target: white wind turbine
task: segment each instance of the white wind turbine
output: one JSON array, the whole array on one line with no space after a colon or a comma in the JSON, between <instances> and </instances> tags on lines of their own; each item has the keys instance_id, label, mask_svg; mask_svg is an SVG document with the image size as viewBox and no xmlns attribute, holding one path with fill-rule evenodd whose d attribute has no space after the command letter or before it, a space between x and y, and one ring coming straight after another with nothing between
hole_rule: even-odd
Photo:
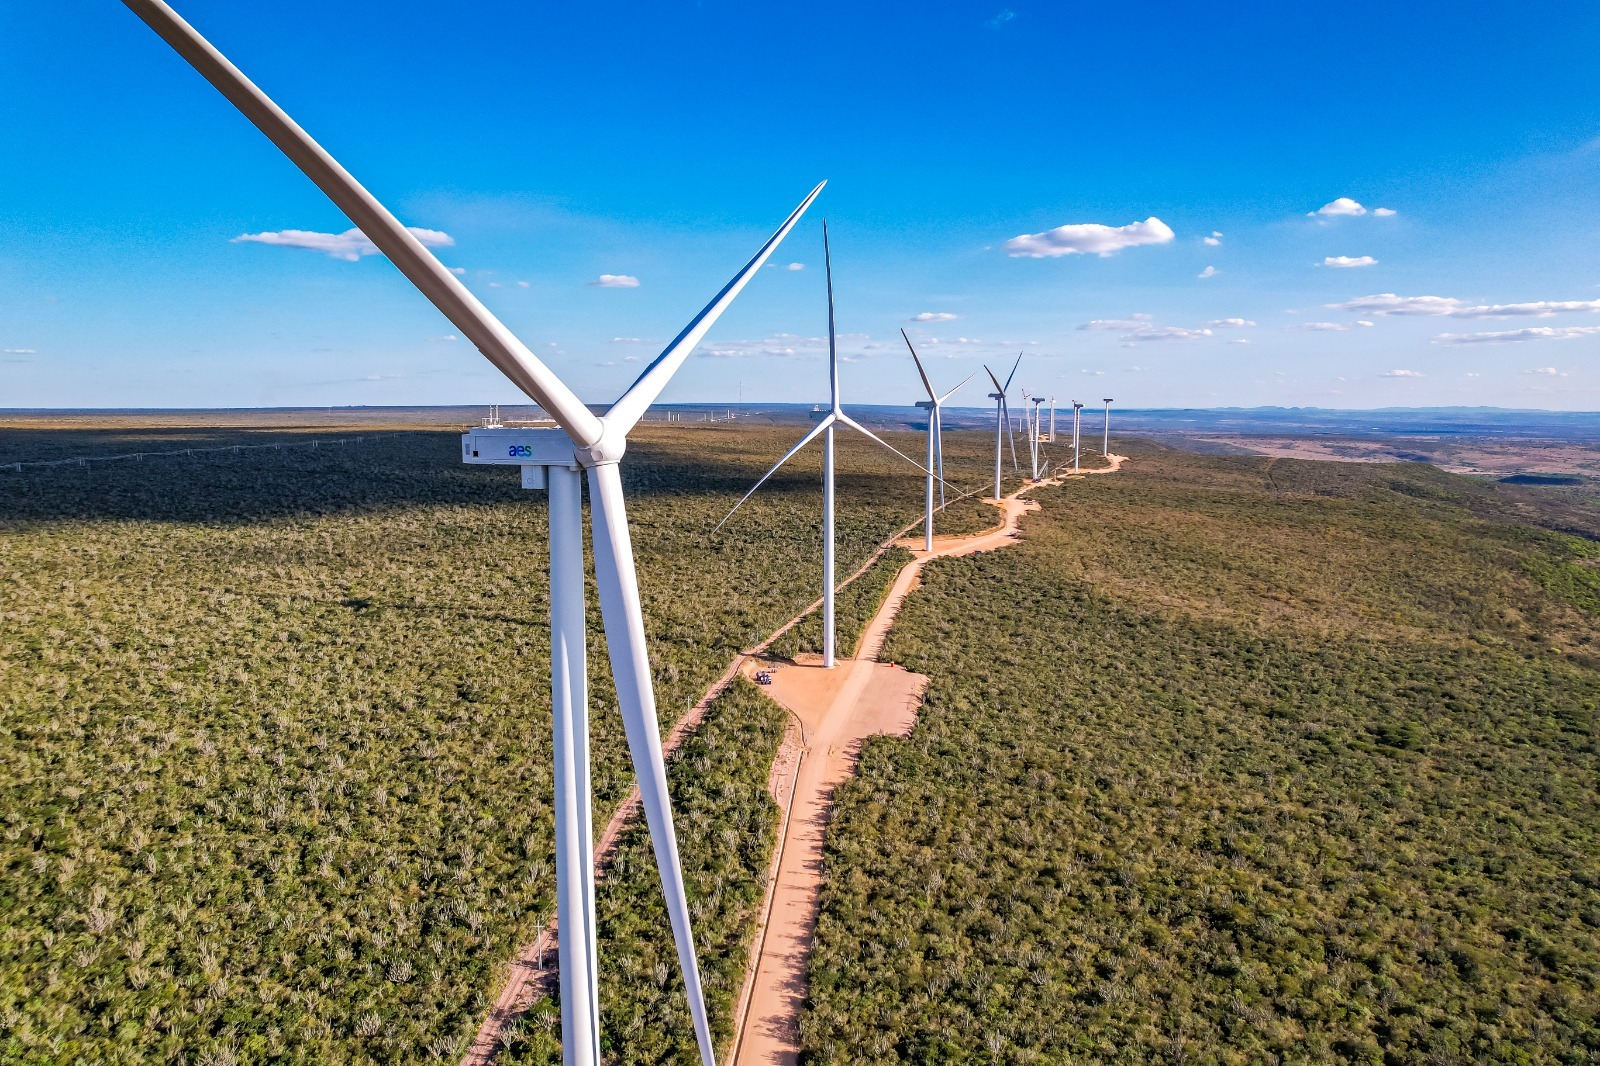
<instances>
[{"instance_id":1,"label":"white wind turbine","mask_svg":"<svg viewBox=\"0 0 1600 1066\"><path fill-rule=\"evenodd\" d=\"M1075 474L1080 471L1081 418L1081 412L1085 404L1074 401L1073 406L1074 410L1073 433L1073 469Z\"/></svg>"},{"instance_id":2,"label":"white wind turbine","mask_svg":"<svg viewBox=\"0 0 1600 1066\"><path fill-rule=\"evenodd\" d=\"M628 434L695 346L783 239L822 189L818 184L754 256L603 415L597 416L349 173L237 68L161 0L122 0L287 155L487 358L558 423L559 429L478 429L463 435L464 460L522 466L523 486L549 488L551 637L556 797L557 875L564 1061L572 1066L593 1066L600 1061L587 730L583 542L580 470L589 479L596 582L616 692L671 924L703 1066L716 1066L676 842L619 466Z\"/></svg>"},{"instance_id":3,"label":"white wind turbine","mask_svg":"<svg viewBox=\"0 0 1600 1066\"><path fill-rule=\"evenodd\" d=\"M1032 418L1032 429L1030 434L1031 448L1032 480L1036 481L1040 480L1039 469L1040 455L1044 441L1042 429L1042 410L1041 405L1046 402L1044 397L1035 396L1030 398L1033 405Z\"/></svg>"},{"instance_id":4,"label":"white wind turbine","mask_svg":"<svg viewBox=\"0 0 1600 1066\"><path fill-rule=\"evenodd\" d=\"M940 499L939 510L943 510L945 505L942 454L942 405L972 378L971 374L942 396L936 394L908 336L902 328L901 333L913 358L929 398L927 401L918 401L915 406L929 411L927 468L924 530L925 550L931 552L933 548L933 500L936 480Z\"/></svg>"},{"instance_id":5,"label":"white wind turbine","mask_svg":"<svg viewBox=\"0 0 1600 1066\"><path fill-rule=\"evenodd\" d=\"M831 265L826 223L823 227L828 310L830 408L823 418L769 470L747 492L713 530L713 534L785 463L820 434L824 436L823 545L824 590L823 599L823 667L831 670L836 664L834 592L835 588L835 561L834 540L835 518L834 427L839 424L851 427L918 468L922 467L846 415L842 409L839 386Z\"/></svg>"},{"instance_id":6,"label":"white wind turbine","mask_svg":"<svg viewBox=\"0 0 1600 1066\"><path fill-rule=\"evenodd\" d=\"M1002 449L1004 440L1010 440L1013 468L1015 472L1018 468L1014 439L1011 434L1010 416L1006 398L1007 391L1020 363L1021 352L1018 357L1004 385L1000 383L994 373L985 366L985 370L991 378L996 391L988 396L997 401L996 416L995 468L995 487L994 498L1000 501L1002 489Z\"/></svg>"},{"instance_id":7,"label":"white wind turbine","mask_svg":"<svg viewBox=\"0 0 1600 1066\"><path fill-rule=\"evenodd\" d=\"M1104 398L1102 402L1105 404L1105 419L1103 439L1103 456L1109 459L1109 410L1113 400L1112 398Z\"/></svg>"}]
</instances>

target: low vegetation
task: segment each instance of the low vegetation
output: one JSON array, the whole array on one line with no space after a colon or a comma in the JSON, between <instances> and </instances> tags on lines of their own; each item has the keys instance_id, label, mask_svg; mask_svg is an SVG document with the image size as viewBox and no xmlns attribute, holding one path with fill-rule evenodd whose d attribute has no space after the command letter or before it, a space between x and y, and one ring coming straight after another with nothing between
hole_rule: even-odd
<instances>
[{"instance_id":1,"label":"low vegetation","mask_svg":"<svg viewBox=\"0 0 1600 1066\"><path fill-rule=\"evenodd\" d=\"M859 778L843 788L828 839L827 878L803 1036L806 1062L1595 1062L1600 1052L1600 668L1592 542L1521 523L1545 517L1565 529L1593 518L1564 504L1552 518L1499 495L1495 487L1418 466L1360 466L1183 455L1144 448L1126 473L1049 490L1016 549L935 564L901 612L885 653L934 679L913 737L870 741Z\"/></svg>"},{"instance_id":2,"label":"low vegetation","mask_svg":"<svg viewBox=\"0 0 1600 1066\"><path fill-rule=\"evenodd\" d=\"M453 433L415 432L350 446L248 451L0 472L0 975L0 1062L408 1062L452 1059L475 1030L510 957L553 912L544 496L519 490L514 471L463 467ZM708 531L793 438L793 429L643 428L624 463L663 728L692 703L732 657L816 598L817 456L804 454L714 539ZM847 571L920 512L922 482L870 443L841 441L839 560ZM305 438L285 430L81 434L64 446L44 433L0 432L0 455L30 458ZM626 792L630 776L595 607L591 604L596 811L604 819ZM705 910L709 969L730 965L747 889L736 888ZM613 987L613 1016L662 1017L654 957L640 944L640 983ZM953 437L951 463L977 481L983 441ZM726 758L707 756L716 773L697 788L736 787ZM849 619L871 610L870 582L847 598Z\"/></svg>"}]
</instances>

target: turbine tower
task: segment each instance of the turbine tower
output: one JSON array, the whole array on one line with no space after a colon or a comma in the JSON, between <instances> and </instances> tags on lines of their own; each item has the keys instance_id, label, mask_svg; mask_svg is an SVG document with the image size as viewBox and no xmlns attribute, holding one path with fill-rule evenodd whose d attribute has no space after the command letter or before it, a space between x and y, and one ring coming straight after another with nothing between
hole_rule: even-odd
<instances>
[{"instance_id":1,"label":"turbine tower","mask_svg":"<svg viewBox=\"0 0 1600 1066\"><path fill-rule=\"evenodd\" d=\"M1109 459L1109 412L1110 406L1113 401L1113 398L1104 398L1103 402L1105 405L1105 419L1103 441L1103 456Z\"/></svg>"},{"instance_id":2,"label":"turbine tower","mask_svg":"<svg viewBox=\"0 0 1600 1066\"><path fill-rule=\"evenodd\" d=\"M1074 412L1073 435L1073 465L1074 473L1078 473L1080 469L1081 423L1081 412L1085 404L1073 401Z\"/></svg>"},{"instance_id":3,"label":"turbine tower","mask_svg":"<svg viewBox=\"0 0 1600 1066\"><path fill-rule=\"evenodd\" d=\"M662 885L703 1066L716 1066L671 811L619 464L631 430L706 332L761 267L821 191L819 183L752 258L601 417L596 415L381 204L272 100L162 0L122 1L221 93L325 193L425 297L505 375L554 419L560 429L479 428L463 435L463 460L521 466L524 487L549 489L552 698L556 792L557 867L564 1061L571 1066L594 1066L600 1059L588 758L581 477L589 480L595 577L616 693Z\"/></svg>"},{"instance_id":4,"label":"turbine tower","mask_svg":"<svg viewBox=\"0 0 1600 1066\"><path fill-rule=\"evenodd\" d=\"M834 430L836 425L844 425L856 430L921 470L921 466L849 417L843 410L840 396L830 252L825 220L823 226L828 311L830 408L823 418L769 470L747 492L713 530L713 535L785 463L820 434L824 437L823 551L824 586L823 609L824 668L831 669L836 665L834 594L835 588L835 561L834 540L835 518Z\"/></svg>"},{"instance_id":5,"label":"turbine tower","mask_svg":"<svg viewBox=\"0 0 1600 1066\"><path fill-rule=\"evenodd\" d=\"M936 394L915 350L903 328L901 333L909 349L929 398L925 401L918 401L914 406L929 411L927 466L924 529L924 551L933 551L933 500L936 480L940 499L939 510L945 507L942 456L942 405L971 379L971 374L942 396Z\"/></svg>"},{"instance_id":6,"label":"turbine tower","mask_svg":"<svg viewBox=\"0 0 1600 1066\"><path fill-rule=\"evenodd\" d=\"M1053 444L1056 440L1055 400L1055 399L1052 395L1049 399L1050 408L1049 433L1049 442Z\"/></svg>"},{"instance_id":7,"label":"turbine tower","mask_svg":"<svg viewBox=\"0 0 1600 1066\"><path fill-rule=\"evenodd\" d=\"M1011 434L1011 424L1006 395L1008 389L1020 363L1020 352L1003 386L990 368L984 367L996 389L989 397L997 401L996 416L995 468L995 488L994 497L998 502L1002 497L1002 450L1004 441L1009 439L1014 471L1018 470L1014 440Z\"/></svg>"},{"instance_id":8,"label":"turbine tower","mask_svg":"<svg viewBox=\"0 0 1600 1066\"><path fill-rule=\"evenodd\" d=\"M1031 446L1032 480L1036 481L1040 479L1039 466L1041 447L1043 442L1042 423L1042 410L1041 406L1045 401L1045 397L1030 397L1033 406L1032 419L1032 430L1030 434Z\"/></svg>"}]
</instances>

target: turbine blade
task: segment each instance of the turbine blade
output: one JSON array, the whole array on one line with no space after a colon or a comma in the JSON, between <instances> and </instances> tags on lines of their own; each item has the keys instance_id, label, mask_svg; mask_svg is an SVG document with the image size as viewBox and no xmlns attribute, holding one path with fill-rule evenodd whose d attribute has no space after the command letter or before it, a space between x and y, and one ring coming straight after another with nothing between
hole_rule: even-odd
<instances>
[{"instance_id":1,"label":"turbine blade","mask_svg":"<svg viewBox=\"0 0 1600 1066\"><path fill-rule=\"evenodd\" d=\"M914 466L920 471L938 479L938 475L929 470L920 463L906 455L846 415L838 415L838 421L853 428Z\"/></svg>"},{"instance_id":2,"label":"turbine blade","mask_svg":"<svg viewBox=\"0 0 1600 1066\"><path fill-rule=\"evenodd\" d=\"M902 336L907 345L926 390L931 400L937 401L936 395L916 352L904 330L900 329Z\"/></svg>"},{"instance_id":3,"label":"turbine blade","mask_svg":"<svg viewBox=\"0 0 1600 1066\"><path fill-rule=\"evenodd\" d=\"M324 192L421 293L506 376L556 420L580 446L598 442L602 429L599 419L401 223L301 127L163 0L123 0L126 6L160 36L267 137Z\"/></svg>"},{"instance_id":4,"label":"turbine blade","mask_svg":"<svg viewBox=\"0 0 1600 1066\"><path fill-rule=\"evenodd\" d=\"M1002 397L1001 404L1003 412L1007 438L1010 448L1014 473L1020 473L1020 466L1017 459L1014 436L1014 430L1009 417L1009 406Z\"/></svg>"},{"instance_id":5,"label":"turbine blade","mask_svg":"<svg viewBox=\"0 0 1600 1066\"><path fill-rule=\"evenodd\" d=\"M1008 376L1006 383L1006 388L1008 389L1013 379L1020 362L1023 353L1019 352L1017 359L1014 363L1012 370Z\"/></svg>"},{"instance_id":6,"label":"turbine blade","mask_svg":"<svg viewBox=\"0 0 1600 1066\"><path fill-rule=\"evenodd\" d=\"M619 428L625 433L636 424L702 338L794 227L825 186L825 181L816 186L794 210L755 255L652 363L616 402L602 419L607 426Z\"/></svg>"},{"instance_id":7,"label":"turbine blade","mask_svg":"<svg viewBox=\"0 0 1600 1066\"><path fill-rule=\"evenodd\" d=\"M966 377L956 386L942 396L936 398L937 403L942 404L962 388L966 383L972 379L976 372L974 372Z\"/></svg>"},{"instance_id":8,"label":"turbine blade","mask_svg":"<svg viewBox=\"0 0 1600 1066\"><path fill-rule=\"evenodd\" d=\"M620 710L679 959L703 1066L715 1066L714 1050L698 966L663 757L639 594L618 464L604 463L589 468L595 570L607 646Z\"/></svg>"},{"instance_id":9,"label":"turbine blade","mask_svg":"<svg viewBox=\"0 0 1600 1066\"><path fill-rule=\"evenodd\" d=\"M1003 395L1006 390L999 382L993 372L985 364L984 370L989 375L997 393Z\"/></svg>"},{"instance_id":10,"label":"turbine blade","mask_svg":"<svg viewBox=\"0 0 1600 1066\"><path fill-rule=\"evenodd\" d=\"M713 536L753 494L786 462L837 420L837 416L829 414L814 427L756 482L711 532Z\"/></svg>"}]
</instances>

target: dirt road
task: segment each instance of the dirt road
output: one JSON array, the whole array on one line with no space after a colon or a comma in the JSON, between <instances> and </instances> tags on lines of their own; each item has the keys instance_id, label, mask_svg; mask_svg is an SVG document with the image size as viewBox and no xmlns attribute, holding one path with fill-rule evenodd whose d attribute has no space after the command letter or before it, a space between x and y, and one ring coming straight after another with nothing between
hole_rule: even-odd
<instances>
[{"instance_id":1,"label":"dirt road","mask_svg":"<svg viewBox=\"0 0 1600 1066\"><path fill-rule=\"evenodd\" d=\"M739 1021L728 1061L731 1066L765 1066L798 1062L798 1020L805 1000L807 969L819 905L825 835L836 788L853 775L864 739L877 735L910 735L928 678L875 660L905 598L917 585L922 567L932 560L997 549L1014 542L1022 515L1040 506L1023 495L1037 487L1062 483L1052 479L1025 487L1000 501L1004 521L994 530L966 537L935 537L933 551L923 551L921 538L901 545L913 549L916 558L901 569L882 605L863 631L856 654L829 671L813 661L777 668L767 693L793 713L800 726L800 751L780 752L774 775L774 797L788 804L770 878L762 929L758 934L739 1007ZM1107 467L1084 474L1112 473L1121 468L1123 457L1113 456ZM789 785L782 782L778 770L787 761L795 766ZM753 659L748 669L765 664Z\"/></svg>"}]
</instances>

